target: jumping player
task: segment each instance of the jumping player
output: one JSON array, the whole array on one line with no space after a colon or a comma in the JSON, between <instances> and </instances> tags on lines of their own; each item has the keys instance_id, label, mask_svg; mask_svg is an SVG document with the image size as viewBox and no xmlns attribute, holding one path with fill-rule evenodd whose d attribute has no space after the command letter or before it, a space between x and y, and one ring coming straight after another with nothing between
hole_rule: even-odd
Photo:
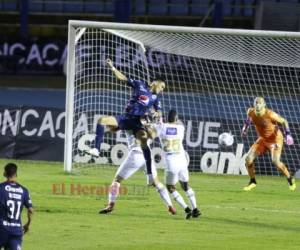
<instances>
[{"instance_id":1,"label":"jumping player","mask_svg":"<svg viewBox=\"0 0 300 250\"><path fill-rule=\"evenodd\" d=\"M86 152L98 158L101 144L102 143L105 130L104 126L106 126L106 130L110 132L114 132L118 130L128 130L132 131L141 146L146 163L148 183L150 186L154 181L152 174L151 152L146 140L152 137L152 131L143 125L142 121L147 119L147 117L158 118L161 116L161 106L158 94L164 90L165 84L163 80L157 79L150 83L149 86L144 81L130 79L128 78L114 67L112 62L109 58L106 62L118 80L125 82L132 88L132 95L125 109L124 114L118 117L108 116L101 117L98 122L96 130L95 147Z\"/></svg>"},{"instance_id":2,"label":"jumping player","mask_svg":"<svg viewBox=\"0 0 300 250\"><path fill-rule=\"evenodd\" d=\"M254 107L248 109L247 114L247 118L244 125L242 129L242 136L245 136L249 127L252 122L254 125L258 135L259 136L255 143L253 144L248 152L245 160L248 173L250 177L250 181L248 185L244 189L245 191L249 191L255 188L257 184L256 181L255 174L254 161L256 157L263 154L267 151L270 151L271 155L272 162L277 168L280 171L286 176L289 186L289 190L293 191L296 189L296 185L295 181L291 176L286 166L280 159L284 140L287 145L293 145L294 143L293 139L290 133L288 122L282 117L270 109L266 108L266 104L263 97L256 97L254 101ZM285 140L281 131L277 125L282 125L285 137Z\"/></svg>"}]
</instances>

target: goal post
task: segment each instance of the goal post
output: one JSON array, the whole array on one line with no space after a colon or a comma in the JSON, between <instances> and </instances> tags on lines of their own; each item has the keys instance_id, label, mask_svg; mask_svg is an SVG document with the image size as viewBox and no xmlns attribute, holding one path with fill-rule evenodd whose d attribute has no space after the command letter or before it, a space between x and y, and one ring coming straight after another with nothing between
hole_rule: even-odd
<instances>
[{"instance_id":1,"label":"goal post","mask_svg":"<svg viewBox=\"0 0 300 250\"><path fill-rule=\"evenodd\" d=\"M128 77L148 82L156 76L163 75L166 80L166 90L161 94L163 114L172 108L177 110L180 118L185 125L186 131L184 145L190 160L189 170L211 173L246 174L245 154L257 137L253 127L243 141L240 134L248 107L252 107L255 96L264 96L269 107L287 119L290 124L292 134L295 140L295 145L284 148L282 158L293 174L298 170L300 157L300 129L300 87L299 83L300 63L300 34L293 32L284 32L220 29L147 25L81 21L69 20L67 89L66 108L65 171L105 165L119 165L128 152L124 135L121 131L113 135L106 135L102 144L101 156L97 159L83 153L90 148L94 139L97 120L104 115L121 115L130 95L130 88L116 79L105 63L106 58L111 58L115 66ZM269 155L265 155L258 158L256 162L257 174L279 174L271 162ZM231 132L234 136L235 141L232 147L223 148L218 145L218 135L224 132ZM152 150L157 166L162 167L161 150L158 143L153 143Z\"/></svg>"}]
</instances>

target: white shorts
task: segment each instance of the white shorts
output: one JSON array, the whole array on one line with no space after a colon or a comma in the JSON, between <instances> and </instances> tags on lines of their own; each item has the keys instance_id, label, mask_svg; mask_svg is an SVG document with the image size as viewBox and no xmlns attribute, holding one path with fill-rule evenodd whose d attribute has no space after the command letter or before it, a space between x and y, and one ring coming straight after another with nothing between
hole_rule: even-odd
<instances>
[{"instance_id":1,"label":"white shorts","mask_svg":"<svg viewBox=\"0 0 300 250\"><path fill-rule=\"evenodd\" d=\"M185 156L186 155L180 154L178 155L174 154L172 155L166 155L165 158L165 166L166 164L165 173L165 183L169 185L175 185L179 181L178 180L182 182L187 182L189 181L188 162Z\"/></svg>"},{"instance_id":2,"label":"white shorts","mask_svg":"<svg viewBox=\"0 0 300 250\"><path fill-rule=\"evenodd\" d=\"M131 150L126 158L122 163L118 169L116 173L116 176L119 176L123 178L123 179L127 179L131 176L138 170L142 168L143 168L146 174L146 166L144 157L142 152L140 151L135 150ZM152 174L154 178L157 177L157 173L154 161L152 161Z\"/></svg>"}]
</instances>

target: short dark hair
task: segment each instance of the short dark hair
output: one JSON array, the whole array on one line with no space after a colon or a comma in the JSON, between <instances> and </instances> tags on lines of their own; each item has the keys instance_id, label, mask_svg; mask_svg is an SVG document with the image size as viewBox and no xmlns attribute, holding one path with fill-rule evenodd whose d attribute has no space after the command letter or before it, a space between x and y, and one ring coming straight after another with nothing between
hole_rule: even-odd
<instances>
[{"instance_id":1,"label":"short dark hair","mask_svg":"<svg viewBox=\"0 0 300 250\"><path fill-rule=\"evenodd\" d=\"M175 122L177 118L177 114L176 110L173 110L173 109L169 111L168 116L168 122Z\"/></svg>"},{"instance_id":2,"label":"short dark hair","mask_svg":"<svg viewBox=\"0 0 300 250\"><path fill-rule=\"evenodd\" d=\"M4 176L7 178L14 177L12 176L16 175L17 171L17 165L13 163L9 163L5 165L4 170Z\"/></svg>"}]
</instances>

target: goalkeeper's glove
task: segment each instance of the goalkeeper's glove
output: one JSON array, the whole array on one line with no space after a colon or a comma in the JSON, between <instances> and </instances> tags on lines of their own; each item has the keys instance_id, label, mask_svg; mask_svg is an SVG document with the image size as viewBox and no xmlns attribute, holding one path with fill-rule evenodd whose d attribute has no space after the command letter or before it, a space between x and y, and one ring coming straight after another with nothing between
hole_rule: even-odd
<instances>
[{"instance_id":1,"label":"goalkeeper's glove","mask_svg":"<svg viewBox=\"0 0 300 250\"><path fill-rule=\"evenodd\" d=\"M247 133L247 127L246 129L244 125L241 132L241 136L242 138L246 137Z\"/></svg>"},{"instance_id":2,"label":"goalkeeper's glove","mask_svg":"<svg viewBox=\"0 0 300 250\"><path fill-rule=\"evenodd\" d=\"M290 133L289 129L288 128L285 132L285 143L289 146L294 144L294 142L293 138Z\"/></svg>"},{"instance_id":3,"label":"goalkeeper's glove","mask_svg":"<svg viewBox=\"0 0 300 250\"><path fill-rule=\"evenodd\" d=\"M251 122L251 121L248 117L245 122L241 132L241 136L242 138L246 137L248 128L250 126Z\"/></svg>"}]
</instances>

